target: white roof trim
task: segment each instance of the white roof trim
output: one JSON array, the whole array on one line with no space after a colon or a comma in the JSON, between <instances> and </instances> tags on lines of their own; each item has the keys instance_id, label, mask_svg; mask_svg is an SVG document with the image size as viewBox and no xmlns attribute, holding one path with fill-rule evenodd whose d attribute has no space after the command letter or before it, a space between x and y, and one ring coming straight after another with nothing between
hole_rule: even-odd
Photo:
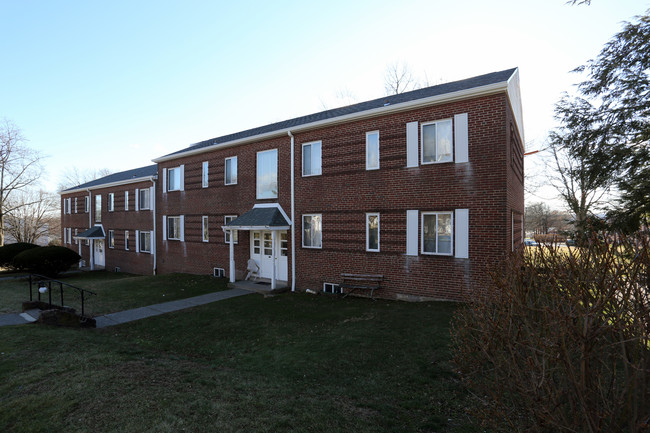
<instances>
[{"instance_id":1,"label":"white roof trim","mask_svg":"<svg viewBox=\"0 0 650 433\"><path fill-rule=\"evenodd\" d=\"M481 96L508 91L509 80L502 82L444 94L376 108L309 123L289 128L269 132L240 139L195 149L190 148L183 152L154 159L152 161L156 163L160 163L203 153L217 149L230 147L251 142L267 139L279 136L287 136L288 132L296 133L324 126L388 114L418 108L424 106L454 101L467 98Z\"/></svg>"},{"instance_id":2,"label":"white roof trim","mask_svg":"<svg viewBox=\"0 0 650 433\"><path fill-rule=\"evenodd\" d=\"M244 226L230 227L222 226L222 230L225 231L248 230L259 230L278 231L282 231L289 230L291 226Z\"/></svg>"},{"instance_id":3,"label":"white roof trim","mask_svg":"<svg viewBox=\"0 0 650 433\"><path fill-rule=\"evenodd\" d=\"M517 67L507 83L507 93L510 101L514 116L516 125L522 141L522 149L525 149L525 143L523 119L523 113L520 87L519 70Z\"/></svg>"},{"instance_id":4,"label":"white roof trim","mask_svg":"<svg viewBox=\"0 0 650 433\"><path fill-rule=\"evenodd\" d=\"M61 191L58 193L61 195L80 192L85 192L89 190L94 190L106 188L111 187L119 186L147 181L152 181L158 177L156 176L147 176L143 177L135 178L119 181L96 185L89 187L78 188L69 190Z\"/></svg>"}]
</instances>

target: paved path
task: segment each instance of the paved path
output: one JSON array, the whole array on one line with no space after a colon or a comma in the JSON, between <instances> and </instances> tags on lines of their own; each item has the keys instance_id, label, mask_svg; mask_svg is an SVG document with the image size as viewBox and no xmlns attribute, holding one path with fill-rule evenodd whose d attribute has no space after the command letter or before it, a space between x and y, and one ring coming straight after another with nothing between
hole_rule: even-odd
<instances>
[{"instance_id":1,"label":"paved path","mask_svg":"<svg viewBox=\"0 0 650 433\"><path fill-rule=\"evenodd\" d=\"M253 293L252 291L241 289L231 289L224 291L216 292L189 298L172 301L100 316L95 317L97 328L103 328L142 319L167 313L181 310L248 294ZM0 315L0 326L15 325L29 323L35 321L33 313L29 312L17 313Z\"/></svg>"}]
</instances>

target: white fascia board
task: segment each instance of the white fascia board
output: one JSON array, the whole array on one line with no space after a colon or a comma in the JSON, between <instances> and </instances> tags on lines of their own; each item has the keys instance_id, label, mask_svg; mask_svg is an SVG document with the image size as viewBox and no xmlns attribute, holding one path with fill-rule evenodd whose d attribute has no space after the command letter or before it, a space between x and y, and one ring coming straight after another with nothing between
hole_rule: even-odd
<instances>
[{"instance_id":1,"label":"white fascia board","mask_svg":"<svg viewBox=\"0 0 650 433\"><path fill-rule=\"evenodd\" d=\"M289 131L294 134L308 130L350 121L390 114L418 108L429 105L444 103L475 97L488 95L508 91L508 81L430 97L392 105L385 106L350 114L273 131L240 139L208 146L197 149L191 149L175 154L152 159L155 164L195 155L215 150L282 136L287 136Z\"/></svg>"},{"instance_id":2,"label":"white fascia board","mask_svg":"<svg viewBox=\"0 0 650 433\"><path fill-rule=\"evenodd\" d=\"M522 149L525 149L525 143L523 119L523 107L521 96L519 74L519 70L518 67L509 79L507 83L507 93L513 112L515 120L515 123L519 132L522 144Z\"/></svg>"},{"instance_id":3,"label":"white fascia board","mask_svg":"<svg viewBox=\"0 0 650 433\"><path fill-rule=\"evenodd\" d=\"M59 195L64 195L79 192L88 192L88 190L94 190L112 187L125 185L147 181L152 181L158 178L156 176L147 176L143 177L128 179L126 180L97 185L89 187L79 188L72 190L59 191Z\"/></svg>"},{"instance_id":4,"label":"white fascia board","mask_svg":"<svg viewBox=\"0 0 650 433\"><path fill-rule=\"evenodd\" d=\"M282 231L289 230L291 226L242 226L230 227L222 226L222 231L242 230L247 231L245 230L257 231L261 230L274 231Z\"/></svg>"}]
</instances>

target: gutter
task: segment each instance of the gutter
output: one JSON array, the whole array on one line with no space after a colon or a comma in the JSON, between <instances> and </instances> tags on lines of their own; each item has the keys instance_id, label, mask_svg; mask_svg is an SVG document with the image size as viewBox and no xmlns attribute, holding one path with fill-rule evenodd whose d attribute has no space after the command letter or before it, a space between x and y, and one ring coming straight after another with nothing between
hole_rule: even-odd
<instances>
[{"instance_id":1,"label":"gutter","mask_svg":"<svg viewBox=\"0 0 650 433\"><path fill-rule=\"evenodd\" d=\"M291 176L291 226L291 264L292 262L291 271L291 291L295 293L296 287L296 266L295 243L295 179L294 143L295 139L290 129L287 133L291 140L290 162Z\"/></svg>"},{"instance_id":2,"label":"gutter","mask_svg":"<svg viewBox=\"0 0 650 433\"><path fill-rule=\"evenodd\" d=\"M509 81L505 81L484 86L424 98L392 105L385 106L313 122L290 128L284 128L266 133L251 136L239 139L195 149L190 148L186 151L153 159L152 162L159 163L204 153L215 150L282 136L287 133L290 137L292 132L302 132L308 130L350 121L351 120L359 120L413 109L434 104L443 103L504 92L507 92Z\"/></svg>"},{"instance_id":3,"label":"gutter","mask_svg":"<svg viewBox=\"0 0 650 433\"><path fill-rule=\"evenodd\" d=\"M103 188L119 186L151 180L152 176L147 176L143 177L133 178L130 179L119 181L109 183L99 184L89 187L78 188L61 191L60 190L59 195L67 194L85 191L89 191L92 189L101 189Z\"/></svg>"}]
</instances>

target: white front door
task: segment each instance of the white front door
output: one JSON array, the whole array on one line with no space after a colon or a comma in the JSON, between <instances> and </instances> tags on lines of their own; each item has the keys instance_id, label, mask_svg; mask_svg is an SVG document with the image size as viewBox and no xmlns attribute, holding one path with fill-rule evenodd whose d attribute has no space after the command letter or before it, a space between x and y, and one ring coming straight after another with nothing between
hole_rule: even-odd
<instances>
[{"instance_id":1,"label":"white front door","mask_svg":"<svg viewBox=\"0 0 650 433\"><path fill-rule=\"evenodd\" d=\"M250 236L251 242L251 256L257 263L260 268L259 273L260 277L271 279L273 275L273 262L272 231L252 231ZM276 269L276 280L288 281L288 269L287 252L288 244L287 231L276 232L276 245L275 249Z\"/></svg>"},{"instance_id":2,"label":"white front door","mask_svg":"<svg viewBox=\"0 0 650 433\"><path fill-rule=\"evenodd\" d=\"M94 265L104 267L105 265L105 257L104 244L104 240L100 240L96 239L95 241L94 239Z\"/></svg>"}]
</instances>

